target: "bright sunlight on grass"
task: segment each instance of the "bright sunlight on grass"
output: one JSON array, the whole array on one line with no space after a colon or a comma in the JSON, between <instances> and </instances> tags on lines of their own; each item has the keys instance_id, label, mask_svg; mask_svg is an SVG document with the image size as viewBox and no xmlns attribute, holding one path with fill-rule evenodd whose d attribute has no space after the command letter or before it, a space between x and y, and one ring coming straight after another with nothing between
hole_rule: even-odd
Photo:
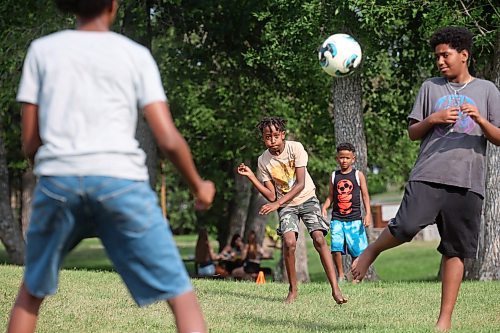
<instances>
[{"instance_id":1,"label":"bright sunlight on grass","mask_svg":"<svg viewBox=\"0 0 500 333\"><path fill-rule=\"evenodd\" d=\"M282 303L287 291L287 284L269 282L263 285L253 283L216 280L193 280L194 285L211 332L363 332L431 332L439 310L440 294L440 284L436 279L440 257L436 250L437 242L412 242L386 252L379 257L375 266L381 282L365 282L359 285L341 284L343 291L349 298L349 304L338 306L334 304L317 254L308 239L309 267L312 283L300 285L300 294L296 303L286 306ZM98 239L86 239L67 258L61 275L60 288L56 296L48 298L42 307L38 332L172 332L175 328L172 316L164 304L158 304L142 309L136 307L118 276L113 270ZM467 282L463 284L454 316L455 327L453 332L498 332L500 328L500 318L498 314L500 299L500 282ZM16 294L22 274L22 268L0 264L0 330L6 326L8 315ZM176 236L176 241L182 256L186 258L194 253L195 235ZM0 262L5 262L5 251L0 246ZM272 267L280 255L276 251L274 260L265 264Z\"/></svg>"},{"instance_id":2,"label":"bright sunlight on grass","mask_svg":"<svg viewBox=\"0 0 500 333\"><path fill-rule=\"evenodd\" d=\"M343 291L349 298L349 304L336 306L331 298L328 283L313 283L300 285L300 296L293 305L284 305L282 301L287 291L287 285L280 283L261 284L213 280L194 280L194 285L211 332L229 333L284 332L290 333L303 332L431 332L438 312L440 289L440 284L436 282L391 282L363 283L359 285L342 284ZM158 304L142 309L135 306L117 274L109 272L62 270L58 295L48 298L42 308L37 332L173 332L175 328L172 317L164 304ZM500 325L498 314L498 305L500 301L500 282L464 282L455 312L455 332L497 332ZM6 327L7 317L15 297L23 268L3 265L0 270L0 327Z\"/></svg>"}]
</instances>

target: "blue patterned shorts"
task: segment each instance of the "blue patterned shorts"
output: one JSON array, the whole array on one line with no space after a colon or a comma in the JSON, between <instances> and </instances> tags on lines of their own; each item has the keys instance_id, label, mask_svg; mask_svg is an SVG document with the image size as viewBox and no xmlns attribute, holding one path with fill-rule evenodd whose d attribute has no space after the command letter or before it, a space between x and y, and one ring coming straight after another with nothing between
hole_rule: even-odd
<instances>
[{"instance_id":1,"label":"blue patterned shorts","mask_svg":"<svg viewBox=\"0 0 500 333\"><path fill-rule=\"evenodd\" d=\"M352 257L356 258L365 250L368 245L368 241L364 226L361 220L347 221L332 220L330 223L331 243L331 252L340 252L343 254L349 253Z\"/></svg>"}]
</instances>

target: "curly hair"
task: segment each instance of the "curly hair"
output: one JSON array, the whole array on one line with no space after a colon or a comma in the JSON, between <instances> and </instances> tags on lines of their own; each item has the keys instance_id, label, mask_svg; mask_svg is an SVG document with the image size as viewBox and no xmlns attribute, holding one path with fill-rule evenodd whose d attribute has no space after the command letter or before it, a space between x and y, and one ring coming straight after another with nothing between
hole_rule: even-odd
<instances>
[{"instance_id":1,"label":"curly hair","mask_svg":"<svg viewBox=\"0 0 500 333\"><path fill-rule=\"evenodd\" d=\"M113 0L54 0L59 10L64 13L76 15L86 19L91 19L101 14L104 10L112 5Z\"/></svg>"},{"instance_id":2,"label":"curly hair","mask_svg":"<svg viewBox=\"0 0 500 333\"><path fill-rule=\"evenodd\" d=\"M433 34L430 39L429 43L432 49L435 50L436 46L442 44L448 44L452 48L460 52L467 49L470 57L471 53L472 43L473 34L467 29L463 27L444 27Z\"/></svg>"},{"instance_id":3,"label":"curly hair","mask_svg":"<svg viewBox=\"0 0 500 333\"><path fill-rule=\"evenodd\" d=\"M286 120L282 118L278 117L264 117L256 126L256 128L261 132L259 133L263 134L264 129L273 126L278 130L282 132L286 131Z\"/></svg>"},{"instance_id":4,"label":"curly hair","mask_svg":"<svg viewBox=\"0 0 500 333\"><path fill-rule=\"evenodd\" d=\"M344 142L346 143L340 143L336 148L337 153L341 151L352 151L350 152L355 153L355 147L350 143Z\"/></svg>"}]
</instances>

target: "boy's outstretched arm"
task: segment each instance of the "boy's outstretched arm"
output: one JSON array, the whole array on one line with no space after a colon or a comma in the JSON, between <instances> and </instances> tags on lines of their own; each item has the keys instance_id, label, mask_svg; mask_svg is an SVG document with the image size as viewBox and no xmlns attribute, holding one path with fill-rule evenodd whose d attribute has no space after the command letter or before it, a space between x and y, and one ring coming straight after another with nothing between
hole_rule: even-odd
<instances>
[{"instance_id":1,"label":"boy's outstretched arm","mask_svg":"<svg viewBox=\"0 0 500 333\"><path fill-rule=\"evenodd\" d=\"M329 194L324 203L322 207L322 214L325 219L328 219L327 212L328 209L331 205L333 201L333 194L334 196L333 189L333 185L331 180L329 183Z\"/></svg>"},{"instance_id":2,"label":"boy's outstretched arm","mask_svg":"<svg viewBox=\"0 0 500 333\"><path fill-rule=\"evenodd\" d=\"M500 129L491 123L480 114L476 106L472 105L468 103L466 103L461 106L462 111L468 114L481 128L486 138L492 143L497 146L500 146Z\"/></svg>"},{"instance_id":3,"label":"boy's outstretched arm","mask_svg":"<svg viewBox=\"0 0 500 333\"><path fill-rule=\"evenodd\" d=\"M278 209L282 205L286 203L291 200L304 189L305 185L305 179L306 167L295 167L296 176L296 180L290 191L282 197L275 201L264 205L260 208L259 214L265 215Z\"/></svg>"},{"instance_id":4,"label":"boy's outstretched arm","mask_svg":"<svg viewBox=\"0 0 500 333\"><path fill-rule=\"evenodd\" d=\"M359 170L360 187L363 203L365 210L366 215L365 216L363 220L363 225L366 227L370 225L371 225L372 221L371 208L369 195L366 178L363 173Z\"/></svg>"},{"instance_id":5,"label":"boy's outstretched arm","mask_svg":"<svg viewBox=\"0 0 500 333\"><path fill-rule=\"evenodd\" d=\"M263 184L259 181L251 169L242 162L237 168L238 174L245 176L251 181L254 186L268 201L272 202L276 200L276 194L274 186L271 181L267 181Z\"/></svg>"},{"instance_id":6,"label":"boy's outstretched arm","mask_svg":"<svg viewBox=\"0 0 500 333\"><path fill-rule=\"evenodd\" d=\"M196 204L198 209L205 209L209 208L213 200L215 193L215 185L210 181L203 180L199 175L193 160L189 146L176 127L173 121L168 107L166 103L162 101L149 104L144 107L144 115L151 129L161 151L165 153L179 171L186 181L197 200Z\"/></svg>"}]
</instances>

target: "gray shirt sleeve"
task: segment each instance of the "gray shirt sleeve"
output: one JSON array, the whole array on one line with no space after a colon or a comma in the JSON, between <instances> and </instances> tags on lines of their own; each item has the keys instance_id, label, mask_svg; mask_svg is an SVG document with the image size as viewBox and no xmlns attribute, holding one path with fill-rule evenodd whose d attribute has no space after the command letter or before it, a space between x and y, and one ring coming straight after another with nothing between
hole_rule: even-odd
<instances>
[{"instance_id":1,"label":"gray shirt sleeve","mask_svg":"<svg viewBox=\"0 0 500 333\"><path fill-rule=\"evenodd\" d=\"M429 82L425 81L422 85L416 98L412 111L408 117L408 120L416 120L420 122L424 119L429 116L432 110L431 106L429 103L429 97L428 99L429 91Z\"/></svg>"},{"instance_id":2,"label":"gray shirt sleeve","mask_svg":"<svg viewBox=\"0 0 500 333\"><path fill-rule=\"evenodd\" d=\"M497 127L500 127L500 92L497 87L493 84L492 83L488 92L487 107L488 121Z\"/></svg>"}]
</instances>

